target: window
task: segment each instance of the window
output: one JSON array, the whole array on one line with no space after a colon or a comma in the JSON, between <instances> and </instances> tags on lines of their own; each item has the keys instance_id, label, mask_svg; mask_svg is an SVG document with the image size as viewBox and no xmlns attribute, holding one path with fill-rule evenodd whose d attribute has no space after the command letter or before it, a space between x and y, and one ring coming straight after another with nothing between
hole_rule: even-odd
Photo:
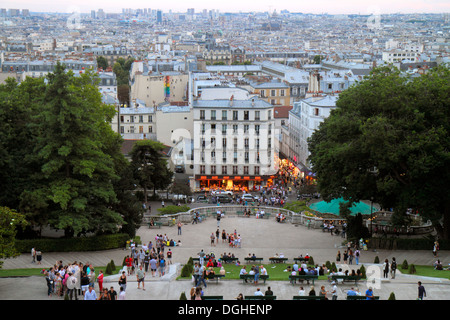
<instances>
[{"instance_id":1,"label":"window","mask_svg":"<svg viewBox=\"0 0 450 320\"><path fill-rule=\"evenodd\" d=\"M205 120L205 110L200 110L200 120Z\"/></svg>"},{"instance_id":2,"label":"window","mask_svg":"<svg viewBox=\"0 0 450 320\"><path fill-rule=\"evenodd\" d=\"M225 150L223 153L222 151L222 162L225 163L226 163L227 158L227 154Z\"/></svg>"},{"instance_id":3,"label":"window","mask_svg":"<svg viewBox=\"0 0 450 320\"><path fill-rule=\"evenodd\" d=\"M222 120L227 120L227 111L226 110L222 110Z\"/></svg>"},{"instance_id":4,"label":"window","mask_svg":"<svg viewBox=\"0 0 450 320\"><path fill-rule=\"evenodd\" d=\"M148 122L152 122L152 115L149 115L148 118Z\"/></svg>"},{"instance_id":5,"label":"window","mask_svg":"<svg viewBox=\"0 0 450 320\"><path fill-rule=\"evenodd\" d=\"M222 174L225 175L227 174L227 166L222 166Z\"/></svg>"},{"instance_id":6,"label":"window","mask_svg":"<svg viewBox=\"0 0 450 320\"><path fill-rule=\"evenodd\" d=\"M201 125L201 134L205 134L206 126L204 123Z\"/></svg>"},{"instance_id":7,"label":"window","mask_svg":"<svg viewBox=\"0 0 450 320\"><path fill-rule=\"evenodd\" d=\"M143 126L139 126L139 133L143 133L144 129L143 131Z\"/></svg>"},{"instance_id":8,"label":"window","mask_svg":"<svg viewBox=\"0 0 450 320\"><path fill-rule=\"evenodd\" d=\"M228 125L224 124L222 126L222 135L226 135L227 133L227 126Z\"/></svg>"},{"instance_id":9,"label":"window","mask_svg":"<svg viewBox=\"0 0 450 320\"><path fill-rule=\"evenodd\" d=\"M206 170L205 169L205 165L200 165L200 174L205 174Z\"/></svg>"},{"instance_id":10,"label":"window","mask_svg":"<svg viewBox=\"0 0 450 320\"><path fill-rule=\"evenodd\" d=\"M265 98L265 92L266 91L262 90L260 92L262 98Z\"/></svg>"},{"instance_id":11,"label":"window","mask_svg":"<svg viewBox=\"0 0 450 320\"><path fill-rule=\"evenodd\" d=\"M314 114L315 116L319 116L319 108L314 108Z\"/></svg>"},{"instance_id":12,"label":"window","mask_svg":"<svg viewBox=\"0 0 450 320\"><path fill-rule=\"evenodd\" d=\"M216 143L216 140L213 136L210 141L211 147L214 148Z\"/></svg>"},{"instance_id":13,"label":"window","mask_svg":"<svg viewBox=\"0 0 450 320\"><path fill-rule=\"evenodd\" d=\"M211 110L211 118L210 116L211 120L216 120L216 111L215 110Z\"/></svg>"},{"instance_id":14,"label":"window","mask_svg":"<svg viewBox=\"0 0 450 320\"><path fill-rule=\"evenodd\" d=\"M233 175L237 175L238 173L238 166L233 166Z\"/></svg>"},{"instance_id":15,"label":"window","mask_svg":"<svg viewBox=\"0 0 450 320\"><path fill-rule=\"evenodd\" d=\"M248 174L249 170L248 171L249 167L248 166L244 166L244 174Z\"/></svg>"},{"instance_id":16,"label":"window","mask_svg":"<svg viewBox=\"0 0 450 320\"><path fill-rule=\"evenodd\" d=\"M211 134L215 134L216 132L215 133L216 128L216 124L211 124Z\"/></svg>"},{"instance_id":17,"label":"window","mask_svg":"<svg viewBox=\"0 0 450 320\"><path fill-rule=\"evenodd\" d=\"M271 96L276 96L276 90L271 90Z\"/></svg>"},{"instance_id":18,"label":"window","mask_svg":"<svg viewBox=\"0 0 450 320\"><path fill-rule=\"evenodd\" d=\"M280 91L280 96L283 96L284 98L285 94L285 90L283 89L281 90Z\"/></svg>"},{"instance_id":19,"label":"window","mask_svg":"<svg viewBox=\"0 0 450 320\"><path fill-rule=\"evenodd\" d=\"M244 125L244 133L247 133L249 130L249 125Z\"/></svg>"},{"instance_id":20,"label":"window","mask_svg":"<svg viewBox=\"0 0 450 320\"><path fill-rule=\"evenodd\" d=\"M259 166L255 166L254 169L254 173L255 175L259 175L260 173L260 167Z\"/></svg>"},{"instance_id":21,"label":"window","mask_svg":"<svg viewBox=\"0 0 450 320\"><path fill-rule=\"evenodd\" d=\"M122 133L123 135L124 131L124 127L122 126L120 126L120 133Z\"/></svg>"},{"instance_id":22,"label":"window","mask_svg":"<svg viewBox=\"0 0 450 320\"><path fill-rule=\"evenodd\" d=\"M215 155L216 157L215 151L211 151L211 159L214 160L215 160Z\"/></svg>"},{"instance_id":23,"label":"window","mask_svg":"<svg viewBox=\"0 0 450 320\"><path fill-rule=\"evenodd\" d=\"M238 125L233 125L233 134L237 134L238 130Z\"/></svg>"},{"instance_id":24,"label":"window","mask_svg":"<svg viewBox=\"0 0 450 320\"><path fill-rule=\"evenodd\" d=\"M143 121L143 117L141 114L139 117L139 122L142 123Z\"/></svg>"},{"instance_id":25,"label":"window","mask_svg":"<svg viewBox=\"0 0 450 320\"><path fill-rule=\"evenodd\" d=\"M122 114L120 117L120 122L124 122L124 117Z\"/></svg>"},{"instance_id":26,"label":"window","mask_svg":"<svg viewBox=\"0 0 450 320\"><path fill-rule=\"evenodd\" d=\"M260 120L260 111L255 111L255 120Z\"/></svg>"},{"instance_id":27,"label":"window","mask_svg":"<svg viewBox=\"0 0 450 320\"><path fill-rule=\"evenodd\" d=\"M134 126L131 126L130 129L130 133L134 133L135 130L133 129L135 129Z\"/></svg>"},{"instance_id":28,"label":"window","mask_svg":"<svg viewBox=\"0 0 450 320\"><path fill-rule=\"evenodd\" d=\"M233 120L238 120L238 111L233 111Z\"/></svg>"},{"instance_id":29,"label":"window","mask_svg":"<svg viewBox=\"0 0 450 320\"><path fill-rule=\"evenodd\" d=\"M244 153L245 157L244 155L245 159L245 163L248 163L249 161L249 152L246 152Z\"/></svg>"},{"instance_id":30,"label":"window","mask_svg":"<svg viewBox=\"0 0 450 320\"><path fill-rule=\"evenodd\" d=\"M210 169L211 174L216 174L216 167L217 166L213 165L210 167L211 171Z\"/></svg>"},{"instance_id":31,"label":"window","mask_svg":"<svg viewBox=\"0 0 450 320\"><path fill-rule=\"evenodd\" d=\"M249 139L247 138L245 139L244 140L244 146L247 150L249 147Z\"/></svg>"},{"instance_id":32,"label":"window","mask_svg":"<svg viewBox=\"0 0 450 320\"><path fill-rule=\"evenodd\" d=\"M272 110L268 110L268 120L271 120L272 116Z\"/></svg>"},{"instance_id":33,"label":"window","mask_svg":"<svg viewBox=\"0 0 450 320\"><path fill-rule=\"evenodd\" d=\"M225 148L227 147L227 140L228 139L224 138L222 140L222 147Z\"/></svg>"},{"instance_id":34,"label":"window","mask_svg":"<svg viewBox=\"0 0 450 320\"><path fill-rule=\"evenodd\" d=\"M133 123L134 123L134 116L130 116L130 122Z\"/></svg>"},{"instance_id":35,"label":"window","mask_svg":"<svg viewBox=\"0 0 450 320\"><path fill-rule=\"evenodd\" d=\"M244 120L249 120L249 111L244 111Z\"/></svg>"},{"instance_id":36,"label":"window","mask_svg":"<svg viewBox=\"0 0 450 320\"><path fill-rule=\"evenodd\" d=\"M255 125L255 134L258 135L259 135L260 131L260 125Z\"/></svg>"}]
</instances>

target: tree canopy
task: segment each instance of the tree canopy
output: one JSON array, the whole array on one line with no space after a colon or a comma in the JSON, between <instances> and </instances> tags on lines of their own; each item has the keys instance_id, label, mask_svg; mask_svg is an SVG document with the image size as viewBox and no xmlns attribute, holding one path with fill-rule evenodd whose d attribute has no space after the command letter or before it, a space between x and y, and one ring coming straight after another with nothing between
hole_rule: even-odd
<instances>
[{"instance_id":1,"label":"tree canopy","mask_svg":"<svg viewBox=\"0 0 450 320\"><path fill-rule=\"evenodd\" d=\"M406 210L410 208L424 219L432 222L441 237L448 239L450 235L450 199L449 195L450 167L450 73L448 68L442 67L431 70L420 76L408 76L393 67L382 67L373 70L371 74L362 81L340 94L335 110L321 124L308 141L310 153L309 161L318 179L318 190L326 200L341 197L354 202L371 199L385 208L394 208L396 224L401 224L407 221Z\"/></svg>"},{"instance_id":2,"label":"tree canopy","mask_svg":"<svg viewBox=\"0 0 450 320\"><path fill-rule=\"evenodd\" d=\"M65 231L66 236L81 235L89 232L98 234L117 232L120 227L125 224L127 210L119 207L133 206L136 200L129 197L123 197L119 183L124 177L128 163L120 151L122 138L111 129L110 123L115 111L114 107L102 103L98 85L98 77L91 71L76 75L71 71L66 71L63 65L58 64L53 72L45 78L34 79L28 78L20 84L10 80L0 87L0 120L8 125L0 127L0 143L1 147L0 162L0 185L3 190L11 190L0 196L0 205L6 205L23 213L31 226L38 227L46 226Z\"/></svg>"}]
</instances>

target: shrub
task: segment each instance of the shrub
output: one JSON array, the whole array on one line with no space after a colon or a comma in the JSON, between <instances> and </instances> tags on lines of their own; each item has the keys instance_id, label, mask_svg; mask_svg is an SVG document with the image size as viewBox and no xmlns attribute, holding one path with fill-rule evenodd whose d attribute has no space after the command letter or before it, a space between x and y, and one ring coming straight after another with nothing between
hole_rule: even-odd
<instances>
[{"instance_id":1,"label":"shrub","mask_svg":"<svg viewBox=\"0 0 450 320\"><path fill-rule=\"evenodd\" d=\"M326 261L325 265L328 270L330 270L332 265L331 266L331 262L330 261Z\"/></svg>"},{"instance_id":2,"label":"shrub","mask_svg":"<svg viewBox=\"0 0 450 320\"><path fill-rule=\"evenodd\" d=\"M363 278L366 278L366 270L363 264L362 266L361 264L360 271Z\"/></svg>"},{"instance_id":3,"label":"shrub","mask_svg":"<svg viewBox=\"0 0 450 320\"><path fill-rule=\"evenodd\" d=\"M409 266L408 267L408 263L406 259L405 259L402 264L401 267L403 270L407 270Z\"/></svg>"},{"instance_id":4,"label":"shrub","mask_svg":"<svg viewBox=\"0 0 450 320\"><path fill-rule=\"evenodd\" d=\"M411 264L409 270L409 274L416 274L416 269L414 264Z\"/></svg>"},{"instance_id":5,"label":"shrub","mask_svg":"<svg viewBox=\"0 0 450 320\"><path fill-rule=\"evenodd\" d=\"M378 264L379 263L380 263L379 257L377 255L374 260L374 263Z\"/></svg>"},{"instance_id":6,"label":"shrub","mask_svg":"<svg viewBox=\"0 0 450 320\"><path fill-rule=\"evenodd\" d=\"M313 265L314 267L315 263L314 260L312 256L310 256L308 260L308 265Z\"/></svg>"},{"instance_id":7,"label":"shrub","mask_svg":"<svg viewBox=\"0 0 450 320\"><path fill-rule=\"evenodd\" d=\"M158 210L160 215L167 215L174 214L182 212L186 212L190 210L190 209L191 208L186 205L179 206L175 205L170 205L163 208L159 208L156 210Z\"/></svg>"},{"instance_id":8,"label":"shrub","mask_svg":"<svg viewBox=\"0 0 450 320\"><path fill-rule=\"evenodd\" d=\"M331 266L331 269L330 270L334 272L338 271L337 270L337 268L335 262L333 262Z\"/></svg>"},{"instance_id":9,"label":"shrub","mask_svg":"<svg viewBox=\"0 0 450 320\"><path fill-rule=\"evenodd\" d=\"M390 296L389 296L388 300L396 300L396 298L394 292L391 292Z\"/></svg>"},{"instance_id":10,"label":"shrub","mask_svg":"<svg viewBox=\"0 0 450 320\"><path fill-rule=\"evenodd\" d=\"M187 300L187 298L185 292L182 292L180 296L179 300Z\"/></svg>"},{"instance_id":11,"label":"shrub","mask_svg":"<svg viewBox=\"0 0 450 320\"><path fill-rule=\"evenodd\" d=\"M112 275L113 271L112 269L111 262L107 264L106 268L105 273L109 275Z\"/></svg>"},{"instance_id":12,"label":"shrub","mask_svg":"<svg viewBox=\"0 0 450 320\"><path fill-rule=\"evenodd\" d=\"M112 271L116 271L116 268L115 264L113 260L110 261L111 269Z\"/></svg>"}]
</instances>

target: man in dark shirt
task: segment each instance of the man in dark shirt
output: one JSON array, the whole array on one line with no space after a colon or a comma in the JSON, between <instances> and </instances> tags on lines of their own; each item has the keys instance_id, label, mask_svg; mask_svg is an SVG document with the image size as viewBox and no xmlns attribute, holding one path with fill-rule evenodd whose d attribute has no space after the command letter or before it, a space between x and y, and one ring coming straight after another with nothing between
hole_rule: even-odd
<instances>
[{"instance_id":1,"label":"man in dark shirt","mask_svg":"<svg viewBox=\"0 0 450 320\"><path fill-rule=\"evenodd\" d=\"M117 293L112 286L108 292L108 295L111 301L112 300L117 300Z\"/></svg>"},{"instance_id":2,"label":"man in dark shirt","mask_svg":"<svg viewBox=\"0 0 450 320\"><path fill-rule=\"evenodd\" d=\"M419 300L423 300L424 296L426 297L426 291L424 287L420 281L418 283L418 298Z\"/></svg>"},{"instance_id":3,"label":"man in dark shirt","mask_svg":"<svg viewBox=\"0 0 450 320\"><path fill-rule=\"evenodd\" d=\"M273 296L273 292L270 287L271 286L269 286L265 293L265 296Z\"/></svg>"}]
</instances>

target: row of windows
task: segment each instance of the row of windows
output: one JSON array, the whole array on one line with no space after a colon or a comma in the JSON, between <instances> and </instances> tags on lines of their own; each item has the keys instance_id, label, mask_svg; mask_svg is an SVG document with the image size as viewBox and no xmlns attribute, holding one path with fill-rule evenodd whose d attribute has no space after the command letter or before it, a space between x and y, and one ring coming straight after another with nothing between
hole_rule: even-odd
<instances>
[{"instance_id":1,"label":"row of windows","mask_svg":"<svg viewBox=\"0 0 450 320\"><path fill-rule=\"evenodd\" d=\"M221 127L221 131L222 135L225 135L230 132L228 132L228 125L226 124L222 124ZM217 125L213 122L210 126L210 134L216 134ZM255 134L260 135L261 125L257 124L254 125L254 130ZM239 132L239 125L232 125L232 134L238 134ZM250 126L251 125L243 125L243 132L244 134L249 132ZM201 127L201 134L205 134L206 132L206 124L202 124ZM272 125L270 123L269 125L267 134L271 134L272 129Z\"/></svg>"},{"instance_id":2,"label":"row of windows","mask_svg":"<svg viewBox=\"0 0 450 320\"><path fill-rule=\"evenodd\" d=\"M144 126L139 126L138 128L138 133L149 133L153 133L153 128L152 126L148 126L147 128L147 132L144 132ZM130 126L129 128L128 126L128 131L127 133L137 133L137 132L135 132L135 128L134 126ZM123 134L125 133L125 128L124 126L120 126L120 133Z\"/></svg>"},{"instance_id":3,"label":"row of windows","mask_svg":"<svg viewBox=\"0 0 450 320\"><path fill-rule=\"evenodd\" d=\"M228 167L226 166L221 166L221 174L224 175L230 174L228 172ZM240 174L238 168L239 170L239 166L232 166L232 174L235 175ZM259 175L260 173L260 167L258 166L254 166L253 169L253 174L255 175ZM210 174L217 174L216 166L211 164L210 169ZM204 165L200 165L200 174L206 174L206 166ZM249 166L243 166L243 174L249 174Z\"/></svg>"},{"instance_id":4,"label":"row of windows","mask_svg":"<svg viewBox=\"0 0 450 320\"><path fill-rule=\"evenodd\" d=\"M143 115L136 116L132 115L133 116L127 116L121 115L120 118L120 122L124 123L126 118L127 122L134 123L136 119L137 121L135 122L143 123L145 119L148 122L153 122L152 119L152 115L145 116Z\"/></svg>"},{"instance_id":5,"label":"row of windows","mask_svg":"<svg viewBox=\"0 0 450 320\"><path fill-rule=\"evenodd\" d=\"M237 120L235 121L242 120L250 120L250 111L246 110L242 113L243 117L239 115L241 114L236 110L235 110L231 112L228 112L228 110L222 110L221 115L221 120ZM217 110L210 110L209 119L207 120L219 120L218 117L218 112L215 111ZM252 112L253 115L252 120L260 120L261 118L261 111L256 110ZM206 110L200 110L200 120L206 120ZM267 116L268 120L272 120L272 110L267 110ZM228 119L228 117L229 113L231 113L232 117L232 119Z\"/></svg>"},{"instance_id":6,"label":"row of windows","mask_svg":"<svg viewBox=\"0 0 450 320\"><path fill-rule=\"evenodd\" d=\"M215 148L216 146L216 139L217 138L213 137L210 139L210 143L209 147L211 148ZM206 145L206 139L201 137L200 141L200 145L202 149L205 149ZM255 139L253 148L259 149L260 147L260 139ZM247 150L250 146L250 142L249 138L245 138L244 141L244 146ZM233 142L233 148L237 150L238 144L238 139L234 137ZM222 147L225 148L227 147L227 138L223 138L222 141ZM267 146L269 150L272 146L272 139L268 137L268 141Z\"/></svg>"}]
</instances>

